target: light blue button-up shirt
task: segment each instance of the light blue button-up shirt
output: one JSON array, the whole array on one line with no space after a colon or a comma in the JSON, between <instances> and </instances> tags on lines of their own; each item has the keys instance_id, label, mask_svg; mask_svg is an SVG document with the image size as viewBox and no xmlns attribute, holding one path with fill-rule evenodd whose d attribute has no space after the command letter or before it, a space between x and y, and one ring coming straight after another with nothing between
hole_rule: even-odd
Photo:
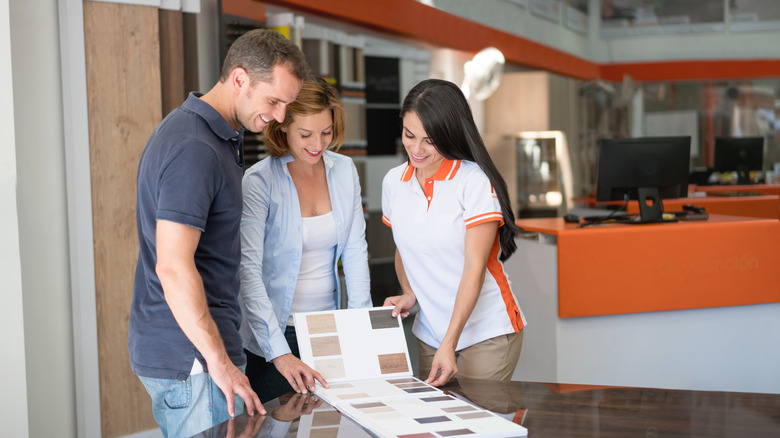
<instances>
[{"instance_id":1,"label":"light blue button-up shirt","mask_svg":"<svg viewBox=\"0 0 780 438\"><path fill-rule=\"evenodd\" d=\"M242 258L240 266L242 323L240 331L246 349L269 360L291 352L284 335L289 317L302 256L302 219L297 192L287 166L294 159L289 154L280 158L267 158L253 165L243 177L243 214L241 222L241 238ZM337 244L333 259L335 281L334 306L341 304L341 289L338 277L338 259L342 261L348 294L348 308L371 307L371 299L364 216L357 170L349 157L326 150L323 157L332 209L337 230Z\"/></svg>"}]
</instances>

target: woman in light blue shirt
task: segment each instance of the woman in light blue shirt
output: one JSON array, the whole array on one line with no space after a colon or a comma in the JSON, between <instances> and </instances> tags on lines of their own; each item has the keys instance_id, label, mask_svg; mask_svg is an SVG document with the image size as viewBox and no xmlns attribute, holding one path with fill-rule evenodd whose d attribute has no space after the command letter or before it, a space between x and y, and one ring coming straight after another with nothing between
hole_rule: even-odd
<instances>
[{"instance_id":1,"label":"woman in light blue shirt","mask_svg":"<svg viewBox=\"0 0 780 438\"><path fill-rule=\"evenodd\" d=\"M283 123L272 120L264 130L265 142L270 156L251 167L243 178L244 207L241 223L242 260L240 264L242 320L241 332L248 360L246 374L262 402L268 401L292 390L306 394L316 380L328 384L320 374L300 361L292 316L296 312L317 311L337 309L342 301L338 270L339 259L344 270L349 308L371 307L365 224L357 172L351 158L334 152L343 143L345 118L343 107L334 88L320 79L305 82L295 101L288 105Z\"/></svg>"}]
</instances>

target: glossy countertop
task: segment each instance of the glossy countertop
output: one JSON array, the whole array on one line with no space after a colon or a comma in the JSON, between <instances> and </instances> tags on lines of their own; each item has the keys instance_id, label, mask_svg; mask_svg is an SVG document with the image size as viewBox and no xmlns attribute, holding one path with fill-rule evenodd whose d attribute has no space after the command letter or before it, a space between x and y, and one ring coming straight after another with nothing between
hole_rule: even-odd
<instances>
[{"instance_id":1,"label":"glossy countertop","mask_svg":"<svg viewBox=\"0 0 780 438\"><path fill-rule=\"evenodd\" d=\"M780 437L780 394L766 394L675 390L648 388L614 387L523 382L501 382L458 379L451 382L442 389L513 421L527 428L529 437L735 437ZM289 394L266 404L268 415L249 417L244 414L202 433L198 437L226 438L231 437L254 438L285 437L312 438L337 437L358 438L371 436L346 418L341 418L339 430L311 427L313 414L329 407L315 397ZM341 416L337 411L331 411L330 416Z\"/></svg>"}]
</instances>

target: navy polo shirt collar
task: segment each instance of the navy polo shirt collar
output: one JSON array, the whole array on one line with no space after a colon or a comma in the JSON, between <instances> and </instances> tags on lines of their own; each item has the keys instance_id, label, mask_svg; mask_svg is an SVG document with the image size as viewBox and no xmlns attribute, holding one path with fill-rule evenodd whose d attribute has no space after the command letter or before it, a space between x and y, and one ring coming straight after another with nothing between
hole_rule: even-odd
<instances>
[{"instance_id":1,"label":"navy polo shirt collar","mask_svg":"<svg viewBox=\"0 0 780 438\"><path fill-rule=\"evenodd\" d=\"M200 99L203 93L191 92L182 106L185 110L190 111L200 116L209 126L214 133L225 141L238 137L243 139L244 130L243 126L239 131L234 130L221 114L216 111L212 106Z\"/></svg>"}]
</instances>

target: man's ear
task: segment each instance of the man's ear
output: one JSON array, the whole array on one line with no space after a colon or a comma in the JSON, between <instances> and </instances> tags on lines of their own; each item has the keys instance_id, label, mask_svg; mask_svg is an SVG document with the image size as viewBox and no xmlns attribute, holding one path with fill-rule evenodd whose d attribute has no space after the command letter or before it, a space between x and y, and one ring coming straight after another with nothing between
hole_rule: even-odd
<instances>
[{"instance_id":1,"label":"man's ear","mask_svg":"<svg viewBox=\"0 0 780 438\"><path fill-rule=\"evenodd\" d=\"M248 74L245 69L241 67L237 67L231 72L230 81L231 79L231 84L235 90L240 90L245 86L249 86L249 78Z\"/></svg>"}]
</instances>

